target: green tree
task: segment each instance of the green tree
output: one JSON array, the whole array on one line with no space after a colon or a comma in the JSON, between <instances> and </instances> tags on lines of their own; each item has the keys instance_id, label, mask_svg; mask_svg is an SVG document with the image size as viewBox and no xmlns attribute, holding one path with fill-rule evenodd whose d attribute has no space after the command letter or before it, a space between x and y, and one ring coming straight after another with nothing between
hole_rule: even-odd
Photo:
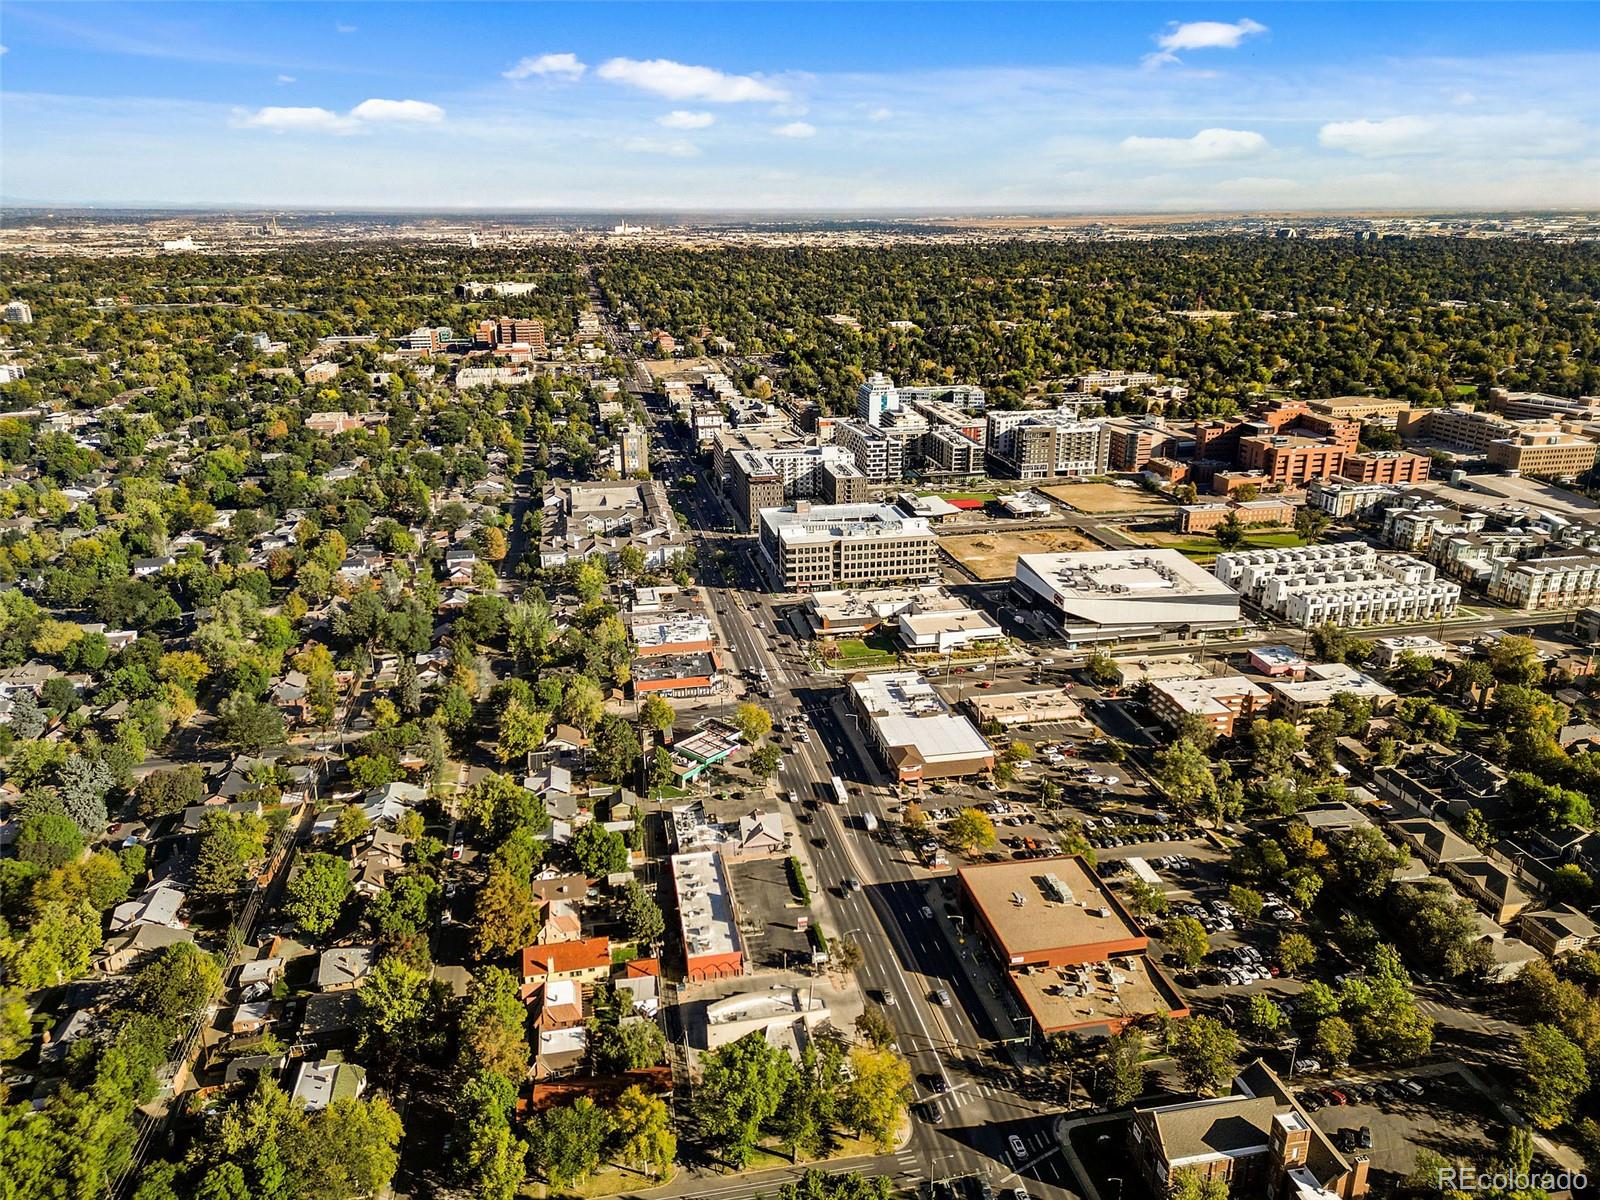
<instances>
[{"instance_id":1,"label":"green tree","mask_svg":"<svg viewBox=\"0 0 1600 1200\"><path fill-rule=\"evenodd\" d=\"M191 943L181 943L168 948L134 972L130 980L126 1003L129 1011L158 1017L176 1028L200 1015L216 994L222 971L215 958Z\"/></svg>"},{"instance_id":2,"label":"green tree","mask_svg":"<svg viewBox=\"0 0 1600 1200\"><path fill-rule=\"evenodd\" d=\"M473 1074L485 1072L497 1075L519 1086L529 1073L530 1053L526 1032L527 1008L518 993L518 980L502 967L490 967L476 975L470 986L461 1015L461 1060L463 1068Z\"/></svg>"},{"instance_id":3,"label":"green tree","mask_svg":"<svg viewBox=\"0 0 1600 1200\"><path fill-rule=\"evenodd\" d=\"M572 851L583 871L591 877L601 878L627 870L629 861L629 853L626 841L621 834L607 829L598 822L590 822L579 829L572 839Z\"/></svg>"},{"instance_id":4,"label":"green tree","mask_svg":"<svg viewBox=\"0 0 1600 1200\"><path fill-rule=\"evenodd\" d=\"M1091 681L1097 686L1103 688L1112 687L1120 677L1120 671L1115 659L1102 651L1094 651L1085 664L1085 671Z\"/></svg>"},{"instance_id":5,"label":"green tree","mask_svg":"<svg viewBox=\"0 0 1600 1200\"><path fill-rule=\"evenodd\" d=\"M764 781L769 779L777 773L781 762L781 752L776 746L763 745L756 748L752 753L749 760L749 766L752 773L756 778Z\"/></svg>"},{"instance_id":6,"label":"green tree","mask_svg":"<svg viewBox=\"0 0 1600 1200\"><path fill-rule=\"evenodd\" d=\"M537 927L532 893L528 881L504 865L492 864L485 883L478 893L475 908L474 948L480 958L511 954L532 943Z\"/></svg>"},{"instance_id":7,"label":"green tree","mask_svg":"<svg viewBox=\"0 0 1600 1200\"><path fill-rule=\"evenodd\" d=\"M1339 1016L1326 1016L1316 1024L1314 1046L1317 1052L1325 1058L1330 1065L1347 1063L1356 1046L1356 1034L1349 1023Z\"/></svg>"},{"instance_id":8,"label":"green tree","mask_svg":"<svg viewBox=\"0 0 1600 1200\"><path fill-rule=\"evenodd\" d=\"M1287 975L1294 975L1312 963L1316 957L1316 947L1309 937L1297 931L1289 931L1281 934L1278 943L1278 958L1281 969Z\"/></svg>"},{"instance_id":9,"label":"green tree","mask_svg":"<svg viewBox=\"0 0 1600 1200\"><path fill-rule=\"evenodd\" d=\"M695 1122L704 1140L725 1163L738 1168L747 1164L764 1125L775 1115L796 1069L786 1051L769 1045L761 1033L752 1033L703 1057L702 1082L695 1098Z\"/></svg>"},{"instance_id":10,"label":"green tree","mask_svg":"<svg viewBox=\"0 0 1600 1200\"><path fill-rule=\"evenodd\" d=\"M42 811L27 816L22 820L14 846L18 860L48 870L52 870L78 858L84 850L85 840L76 823L61 813Z\"/></svg>"},{"instance_id":11,"label":"green tree","mask_svg":"<svg viewBox=\"0 0 1600 1200\"><path fill-rule=\"evenodd\" d=\"M231 898L244 887L256 865L266 856L266 822L258 817L215 810L203 815L199 831L194 885L190 893L197 899L214 902Z\"/></svg>"},{"instance_id":12,"label":"green tree","mask_svg":"<svg viewBox=\"0 0 1600 1200\"><path fill-rule=\"evenodd\" d=\"M855 1130L858 1136L870 1138L881 1153L893 1148L895 1134L906 1112L906 1100L911 1084L910 1070L905 1060L891 1050L856 1046L849 1051L849 1059L852 1070L841 1097L840 1115L846 1124Z\"/></svg>"},{"instance_id":13,"label":"green tree","mask_svg":"<svg viewBox=\"0 0 1600 1200\"><path fill-rule=\"evenodd\" d=\"M1232 550L1242 543L1246 535L1246 529L1235 512L1230 511L1224 519L1213 531L1213 535L1219 547L1225 551Z\"/></svg>"},{"instance_id":14,"label":"green tree","mask_svg":"<svg viewBox=\"0 0 1600 1200\"><path fill-rule=\"evenodd\" d=\"M961 809L945 828L945 834L951 845L965 853L969 853L991 849L997 844L998 839L992 819L978 808Z\"/></svg>"},{"instance_id":15,"label":"green tree","mask_svg":"<svg viewBox=\"0 0 1600 1200\"><path fill-rule=\"evenodd\" d=\"M343 859L330 854L310 853L302 856L296 870L289 880L284 910L311 937L320 937L332 928L352 890L349 866Z\"/></svg>"},{"instance_id":16,"label":"green tree","mask_svg":"<svg viewBox=\"0 0 1600 1200\"><path fill-rule=\"evenodd\" d=\"M1251 1026L1263 1037L1274 1037L1282 1031L1286 1023L1285 1015L1277 1003L1264 993L1257 993L1251 997L1248 1008L1248 1018Z\"/></svg>"},{"instance_id":17,"label":"green tree","mask_svg":"<svg viewBox=\"0 0 1600 1200\"><path fill-rule=\"evenodd\" d=\"M1190 1167L1173 1170L1168 1193L1169 1200L1228 1200L1229 1188L1225 1178L1202 1176L1197 1169Z\"/></svg>"},{"instance_id":18,"label":"green tree","mask_svg":"<svg viewBox=\"0 0 1600 1200\"><path fill-rule=\"evenodd\" d=\"M1210 950L1209 938L1204 928L1198 920L1189 916L1177 916L1167 921L1163 927L1162 940L1173 954L1187 967L1192 969L1201 963Z\"/></svg>"},{"instance_id":19,"label":"green tree","mask_svg":"<svg viewBox=\"0 0 1600 1200\"><path fill-rule=\"evenodd\" d=\"M613 1115L620 1156L634 1169L643 1172L653 1179L662 1174L676 1157L677 1143L667 1105L659 1097L649 1095L636 1085L625 1090L618 1099Z\"/></svg>"},{"instance_id":20,"label":"green tree","mask_svg":"<svg viewBox=\"0 0 1600 1200\"><path fill-rule=\"evenodd\" d=\"M546 1109L529 1124L529 1162L553 1189L566 1189L582 1182L597 1170L613 1127L611 1116L587 1097L580 1097L573 1104Z\"/></svg>"},{"instance_id":21,"label":"green tree","mask_svg":"<svg viewBox=\"0 0 1600 1200\"><path fill-rule=\"evenodd\" d=\"M772 716L766 709L752 702L744 702L739 705L734 713L733 722L748 745L754 745L771 732L773 725Z\"/></svg>"},{"instance_id":22,"label":"green tree","mask_svg":"<svg viewBox=\"0 0 1600 1200\"><path fill-rule=\"evenodd\" d=\"M1154 780L1175 804L1187 812L1195 813L1207 810L1213 806L1217 793L1216 769L1204 752L1189 739L1179 739L1155 755Z\"/></svg>"},{"instance_id":23,"label":"green tree","mask_svg":"<svg viewBox=\"0 0 1600 1200\"><path fill-rule=\"evenodd\" d=\"M282 714L270 704L237 693L221 701L217 710L217 720L214 726L216 739L222 744L247 753L258 753L264 749L284 744L286 736Z\"/></svg>"},{"instance_id":24,"label":"green tree","mask_svg":"<svg viewBox=\"0 0 1600 1200\"><path fill-rule=\"evenodd\" d=\"M1169 1047L1180 1075L1188 1087L1202 1094L1213 1094L1232 1078L1240 1048L1237 1035L1220 1022L1210 1017L1194 1016L1173 1024L1169 1033Z\"/></svg>"},{"instance_id":25,"label":"green tree","mask_svg":"<svg viewBox=\"0 0 1600 1200\"><path fill-rule=\"evenodd\" d=\"M1103 1100L1109 1108L1125 1108L1143 1094L1146 1086L1148 1071L1144 1063L1146 1048L1144 1034L1130 1028L1113 1035L1107 1040L1103 1056L1104 1071Z\"/></svg>"},{"instance_id":26,"label":"green tree","mask_svg":"<svg viewBox=\"0 0 1600 1200\"><path fill-rule=\"evenodd\" d=\"M1578 1099L1589 1089L1590 1075L1582 1050L1554 1025L1539 1023L1520 1038L1521 1064L1518 1097L1523 1110L1536 1129L1549 1130L1571 1119Z\"/></svg>"},{"instance_id":27,"label":"green tree","mask_svg":"<svg viewBox=\"0 0 1600 1200\"><path fill-rule=\"evenodd\" d=\"M1254 889L1238 885L1231 885L1228 889L1228 901L1240 916L1248 920L1255 920L1260 917L1263 907L1262 895Z\"/></svg>"},{"instance_id":28,"label":"green tree","mask_svg":"<svg viewBox=\"0 0 1600 1200\"><path fill-rule=\"evenodd\" d=\"M644 727L659 734L669 733L674 725L676 714L671 704L657 694L651 693L645 697L640 709L640 720Z\"/></svg>"},{"instance_id":29,"label":"green tree","mask_svg":"<svg viewBox=\"0 0 1600 1200\"><path fill-rule=\"evenodd\" d=\"M644 945L652 945L659 942L665 931L665 921L661 908L647 888L635 878L630 877L624 886L622 900L622 916L630 937Z\"/></svg>"}]
</instances>

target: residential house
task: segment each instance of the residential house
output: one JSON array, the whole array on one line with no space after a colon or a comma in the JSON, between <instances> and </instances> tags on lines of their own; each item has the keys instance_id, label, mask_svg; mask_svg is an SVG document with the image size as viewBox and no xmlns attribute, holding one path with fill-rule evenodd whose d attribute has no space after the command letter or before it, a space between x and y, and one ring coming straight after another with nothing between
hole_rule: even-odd
<instances>
[{"instance_id":1,"label":"residential house","mask_svg":"<svg viewBox=\"0 0 1600 1200\"><path fill-rule=\"evenodd\" d=\"M1549 908L1520 914L1519 931L1522 940L1552 959L1564 953L1578 953L1593 947L1600 939L1600 929L1591 918L1568 904L1558 904Z\"/></svg>"},{"instance_id":2,"label":"residential house","mask_svg":"<svg viewBox=\"0 0 1600 1200\"><path fill-rule=\"evenodd\" d=\"M327 992L355 989L370 972L374 964L374 947L357 945L330 948L321 954L315 976L315 985L318 991Z\"/></svg>"}]
</instances>

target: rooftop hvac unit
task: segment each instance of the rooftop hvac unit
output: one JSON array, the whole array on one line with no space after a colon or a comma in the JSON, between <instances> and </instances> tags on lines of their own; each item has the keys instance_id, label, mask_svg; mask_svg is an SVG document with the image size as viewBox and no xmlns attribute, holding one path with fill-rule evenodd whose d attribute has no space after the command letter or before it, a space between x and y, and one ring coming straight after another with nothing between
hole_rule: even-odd
<instances>
[{"instance_id":1,"label":"rooftop hvac unit","mask_svg":"<svg viewBox=\"0 0 1600 1200\"><path fill-rule=\"evenodd\" d=\"M1018 907L1022 907L1025 903L1025 899L1020 892L1014 891L1011 895L1011 899L1013 904Z\"/></svg>"},{"instance_id":2,"label":"rooftop hvac unit","mask_svg":"<svg viewBox=\"0 0 1600 1200\"><path fill-rule=\"evenodd\" d=\"M1054 872L1044 875L1045 891L1048 897L1064 904L1071 904L1074 898L1071 890Z\"/></svg>"}]
</instances>

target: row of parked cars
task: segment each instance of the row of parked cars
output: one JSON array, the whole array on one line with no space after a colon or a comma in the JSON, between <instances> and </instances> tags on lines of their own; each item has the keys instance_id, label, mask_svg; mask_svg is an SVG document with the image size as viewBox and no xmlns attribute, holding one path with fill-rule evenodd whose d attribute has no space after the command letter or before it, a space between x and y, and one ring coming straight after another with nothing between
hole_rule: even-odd
<instances>
[{"instance_id":1,"label":"row of parked cars","mask_svg":"<svg viewBox=\"0 0 1600 1200\"><path fill-rule=\"evenodd\" d=\"M1302 1091L1296 1097L1304 1108L1312 1112L1322 1108L1358 1104L1368 1104L1399 1101L1419 1098L1426 1094L1426 1086L1417 1079L1404 1077L1370 1084L1358 1084L1340 1083L1327 1087Z\"/></svg>"}]
</instances>

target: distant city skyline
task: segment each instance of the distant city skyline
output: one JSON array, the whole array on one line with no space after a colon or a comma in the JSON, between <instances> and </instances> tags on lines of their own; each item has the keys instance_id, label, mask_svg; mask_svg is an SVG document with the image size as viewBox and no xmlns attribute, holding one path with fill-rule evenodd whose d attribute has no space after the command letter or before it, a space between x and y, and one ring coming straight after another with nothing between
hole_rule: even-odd
<instances>
[{"instance_id":1,"label":"distant city skyline","mask_svg":"<svg viewBox=\"0 0 1600 1200\"><path fill-rule=\"evenodd\" d=\"M0 192L8 203L605 211L830 210L1154 211L1600 208L1600 11L1586 4L941 5L39 4L5 2L0 67Z\"/></svg>"}]
</instances>

